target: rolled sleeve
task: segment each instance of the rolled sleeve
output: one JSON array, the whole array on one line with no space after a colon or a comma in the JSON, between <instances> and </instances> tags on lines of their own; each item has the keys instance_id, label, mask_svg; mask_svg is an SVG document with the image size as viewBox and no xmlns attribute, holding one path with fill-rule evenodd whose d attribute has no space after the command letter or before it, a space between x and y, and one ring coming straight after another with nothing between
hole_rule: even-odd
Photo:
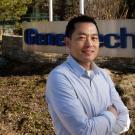
<instances>
[{"instance_id":1,"label":"rolled sleeve","mask_svg":"<svg viewBox=\"0 0 135 135\"><path fill-rule=\"evenodd\" d=\"M122 101L118 93L115 88L114 84L111 79L109 75L107 76L108 78L108 82L110 86L111 94L111 99L112 103L116 108L119 114L119 116L114 127L113 128L113 132L117 134L119 134L125 132L129 129L130 125L130 123L129 112L127 108Z\"/></svg>"},{"instance_id":2,"label":"rolled sleeve","mask_svg":"<svg viewBox=\"0 0 135 135\"><path fill-rule=\"evenodd\" d=\"M108 120L109 121L111 126L112 126L111 129L113 128L116 123L116 118L113 113L109 111L106 111L102 113Z\"/></svg>"}]
</instances>

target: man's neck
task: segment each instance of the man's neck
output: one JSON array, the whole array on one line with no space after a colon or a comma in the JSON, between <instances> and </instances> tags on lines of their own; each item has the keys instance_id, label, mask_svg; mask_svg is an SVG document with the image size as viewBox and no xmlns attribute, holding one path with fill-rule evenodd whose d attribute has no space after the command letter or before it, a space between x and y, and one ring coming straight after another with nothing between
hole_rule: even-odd
<instances>
[{"instance_id":1,"label":"man's neck","mask_svg":"<svg viewBox=\"0 0 135 135\"><path fill-rule=\"evenodd\" d=\"M85 68L87 70L91 70L92 68L92 67L91 64L92 66L91 62L87 63L80 63L79 61L79 64Z\"/></svg>"},{"instance_id":2,"label":"man's neck","mask_svg":"<svg viewBox=\"0 0 135 135\"><path fill-rule=\"evenodd\" d=\"M92 68L92 62L81 62L75 58L75 57L71 55L79 64L87 70L91 70Z\"/></svg>"}]
</instances>

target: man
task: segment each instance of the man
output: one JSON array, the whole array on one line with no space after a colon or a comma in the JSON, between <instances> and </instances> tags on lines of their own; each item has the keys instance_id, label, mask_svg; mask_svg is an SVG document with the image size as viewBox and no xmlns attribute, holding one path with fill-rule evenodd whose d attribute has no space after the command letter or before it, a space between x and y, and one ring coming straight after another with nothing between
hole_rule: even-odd
<instances>
[{"instance_id":1,"label":"man","mask_svg":"<svg viewBox=\"0 0 135 135\"><path fill-rule=\"evenodd\" d=\"M56 134L57 135L117 135L124 132L128 130L130 123L128 111L119 96L110 77L104 70L100 68L93 62L96 57L98 53L99 47L99 39L98 35L99 33L97 25L94 19L85 15L81 15L70 20L66 27L65 38L65 44L69 47L70 54L65 62L54 69L50 74L48 78L46 89L46 98L48 105L49 112L50 112Z\"/></svg>"}]
</instances>

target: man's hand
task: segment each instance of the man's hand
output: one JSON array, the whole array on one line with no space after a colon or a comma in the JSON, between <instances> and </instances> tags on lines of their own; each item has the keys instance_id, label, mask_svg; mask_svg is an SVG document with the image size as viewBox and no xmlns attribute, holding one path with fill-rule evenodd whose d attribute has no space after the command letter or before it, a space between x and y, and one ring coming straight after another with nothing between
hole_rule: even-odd
<instances>
[{"instance_id":1,"label":"man's hand","mask_svg":"<svg viewBox=\"0 0 135 135\"><path fill-rule=\"evenodd\" d=\"M114 105L112 105L108 107L107 110L108 111L112 112L115 116L116 118L117 119L119 115L119 112L118 114L117 110Z\"/></svg>"}]
</instances>

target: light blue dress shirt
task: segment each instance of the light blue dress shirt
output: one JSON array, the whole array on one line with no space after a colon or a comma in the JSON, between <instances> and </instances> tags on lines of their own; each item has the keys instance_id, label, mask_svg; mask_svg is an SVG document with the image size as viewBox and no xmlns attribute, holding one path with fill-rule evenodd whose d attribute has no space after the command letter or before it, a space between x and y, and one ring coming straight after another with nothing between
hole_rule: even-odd
<instances>
[{"instance_id":1,"label":"light blue dress shirt","mask_svg":"<svg viewBox=\"0 0 135 135\"><path fill-rule=\"evenodd\" d=\"M128 130L130 123L129 115L128 110L125 106L121 100L119 96L109 75L105 71L105 70L100 68L94 63L92 63L92 70L88 75L88 72L70 56L69 56L66 61L62 64L56 67L49 75L46 87L46 100L48 104L48 109L52 119L56 135L117 135ZM113 104L116 108L119 113L119 116L117 120L112 112L107 111L107 107Z\"/></svg>"}]
</instances>

